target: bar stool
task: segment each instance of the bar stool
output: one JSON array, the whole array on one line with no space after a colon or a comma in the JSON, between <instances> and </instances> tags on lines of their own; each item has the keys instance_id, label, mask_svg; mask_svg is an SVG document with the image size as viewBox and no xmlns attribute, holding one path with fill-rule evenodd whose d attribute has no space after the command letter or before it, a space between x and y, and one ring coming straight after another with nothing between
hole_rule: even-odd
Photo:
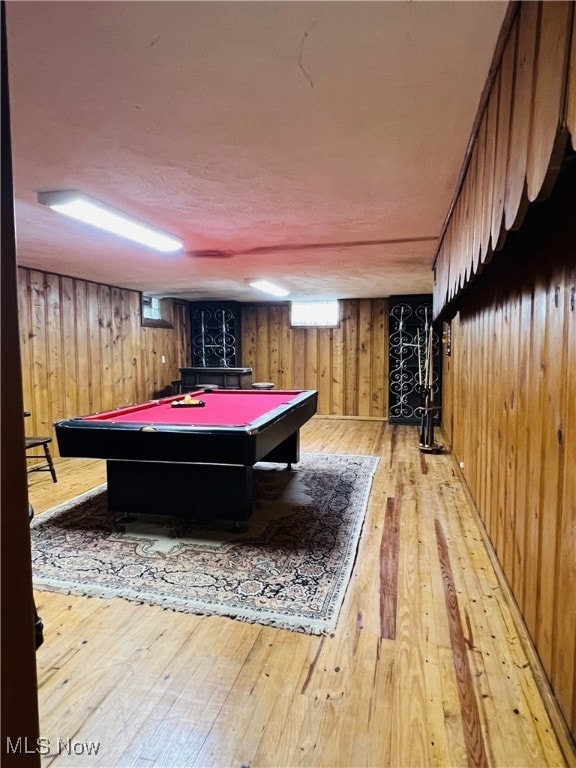
<instances>
[{"instance_id":1,"label":"bar stool","mask_svg":"<svg viewBox=\"0 0 576 768\"><path fill-rule=\"evenodd\" d=\"M270 382L255 382L251 385L253 389L262 390L270 390L274 388L274 383Z\"/></svg>"},{"instance_id":2,"label":"bar stool","mask_svg":"<svg viewBox=\"0 0 576 768\"><path fill-rule=\"evenodd\" d=\"M57 482L56 473L48 445L52 441L52 437L44 437L32 436L25 438L26 461L40 458L44 458L45 462L40 464L36 464L27 468L27 472L42 471L50 471L53 482ZM44 452L44 456L35 453L29 454L28 451L41 447Z\"/></svg>"}]
</instances>

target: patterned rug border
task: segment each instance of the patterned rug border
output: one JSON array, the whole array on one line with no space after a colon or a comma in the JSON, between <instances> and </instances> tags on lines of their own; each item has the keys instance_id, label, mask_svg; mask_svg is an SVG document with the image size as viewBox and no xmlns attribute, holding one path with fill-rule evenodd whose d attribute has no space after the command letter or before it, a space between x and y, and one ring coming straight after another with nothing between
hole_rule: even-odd
<instances>
[{"instance_id":1,"label":"patterned rug border","mask_svg":"<svg viewBox=\"0 0 576 768\"><path fill-rule=\"evenodd\" d=\"M338 575L338 595L333 606L333 615L328 619L323 618L316 620L309 616L302 620L295 617L290 617L266 607L259 608L253 605L247 608L236 605L233 609L205 598L198 600L188 597L162 596L142 589L136 590L127 586L120 589L88 584L34 575L34 588L38 591L49 591L72 595L106 599L121 598L135 603L153 605L170 610L204 616L216 615L277 628L319 635L327 634L335 629L357 559L359 544L368 509L369 499L379 461L378 457L354 454L314 454L308 453L301 456L296 468L309 460L333 458L337 460L361 460L365 463L366 480L358 500L358 512L353 521L348 532L350 539L347 549L345 566ZM47 521L62 514L76 506L106 492L108 484L104 483L63 503L35 516L31 522L32 529L38 527Z\"/></svg>"}]
</instances>

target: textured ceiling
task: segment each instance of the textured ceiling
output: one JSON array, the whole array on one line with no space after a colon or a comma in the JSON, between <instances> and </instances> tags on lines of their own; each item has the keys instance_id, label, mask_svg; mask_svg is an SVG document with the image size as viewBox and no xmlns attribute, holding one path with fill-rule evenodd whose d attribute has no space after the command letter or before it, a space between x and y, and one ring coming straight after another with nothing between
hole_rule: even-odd
<instances>
[{"instance_id":1,"label":"textured ceiling","mask_svg":"<svg viewBox=\"0 0 576 768\"><path fill-rule=\"evenodd\" d=\"M508 3L497 2L223 2L27 2L7 0L7 24L18 261L21 265L164 295L196 299L266 300L246 283L249 278L270 278L290 290L292 298L361 298L432 291L431 266L441 228L451 201ZM38 190L78 189L184 239L185 252L176 256L158 255L141 247L123 244L37 204Z\"/></svg>"}]
</instances>

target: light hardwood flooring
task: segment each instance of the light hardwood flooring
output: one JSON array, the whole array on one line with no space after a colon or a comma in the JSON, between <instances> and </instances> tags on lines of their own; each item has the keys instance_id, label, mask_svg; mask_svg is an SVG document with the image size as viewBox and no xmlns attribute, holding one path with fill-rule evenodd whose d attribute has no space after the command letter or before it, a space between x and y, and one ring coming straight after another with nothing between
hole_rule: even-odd
<instances>
[{"instance_id":1,"label":"light hardwood flooring","mask_svg":"<svg viewBox=\"0 0 576 768\"><path fill-rule=\"evenodd\" d=\"M354 571L336 630L331 636L313 636L217 617L201 617L128 602L36 592L36 604L45 626L45 643L37 652L41 736L49 740L51 754L43 758L43 766L218 768L311 768L491 766L501 768L571 765L571 756L562 754L523 643L450 454L428 455L419 452L417 428L393 427L382 422L316 417L301 430L301 452L364 454L380 457ZM57 462L58 484L43 472L29 475L30 497L37 514L105 481L105 462L74 459Z\"/></svg>"}]
</instances>

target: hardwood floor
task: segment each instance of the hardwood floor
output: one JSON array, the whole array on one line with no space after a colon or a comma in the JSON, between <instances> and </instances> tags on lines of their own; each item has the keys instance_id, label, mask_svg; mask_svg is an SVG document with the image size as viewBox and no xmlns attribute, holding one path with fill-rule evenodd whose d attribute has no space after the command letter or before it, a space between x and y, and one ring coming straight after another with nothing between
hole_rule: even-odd
<instances>
[{"instance_id":1,"label":"hardwood floor","mask_svg":"<svg viewBox=\"0 0 576 768\"><path fill-rule=\"evenodd\" d=\"M416 428L388 426L384 422L315 417L301 432L301 451L376 455L380 457L355 567L336 631L328 637L311 636L218 617L198 617L117 599L107 600L36 592L37 609L45 624L45 643L37 652L41 732L51 749L42 766L217 768L332 768L428 766L490 766L501 768L569 765L573 759L560 748L515 623L450 454L426 455L418 451ZM58 484L42 473L30 476L30 498L37 514L106 480L103 461L62 460L57 463Z\"/></svg>"}]
</instances>

